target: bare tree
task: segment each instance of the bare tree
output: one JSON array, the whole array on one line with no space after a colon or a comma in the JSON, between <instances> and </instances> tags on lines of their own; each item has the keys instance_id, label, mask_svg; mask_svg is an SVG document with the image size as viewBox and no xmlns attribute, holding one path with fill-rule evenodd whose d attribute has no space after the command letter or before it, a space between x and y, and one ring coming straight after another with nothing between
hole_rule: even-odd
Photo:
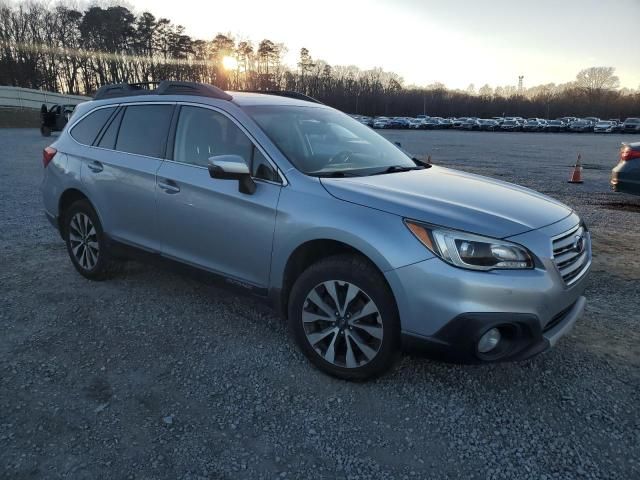
<instances>
[{"instance_id":1,"label":"bare tree","mask_svg":"<svg viewBox=\"0 0 640 480\"><path fill-rule=\"evenodd\" d=\"M440 82L423 87L407 87L399 75L377 68L362 70L354 66L331 65L320 59L313 58L308 49L302 47L297 65L290 68L282 62L287 46L268 39L262 40L255 49L249 39L235 39L231 34L218 34L211 40L194 39L180 26L165 18L156 18L150 11L136 15L127 8L113 3L102 6L92 4L83 10L62 4L55 6L31 0L27 3L6 3L0 0L0 84L4 84L74 93L90 94L105 83L158 81L165 79L179 79L211 83L226 89L292 89L314 96L325 103L345 111L365 114L463 116L492 116L505 114L531 116L593 115L603 117L637 116L640 111L640 90L620 89L613 67L595 67L580 71L575 82L563 85L543 85L520 90L514 85L493 87L484 84L477 92L472 83L466 90L449 90ZM225 71L222 64L225 55L237 59L235 71Z\"/></svg>"},{"instance_id":2,"label":"bare tree","mask_svg":"<svg viewBox=\"0 0 640 480\"><path fill-rule=\"evenodd\" d=\"M604 92L618 89L620 85L619 79L615 74L615 68L611 67L590 67L579 72L576 77L576 86L583 91L591 98L602 95Z\"/></svg>"}]
</instances>

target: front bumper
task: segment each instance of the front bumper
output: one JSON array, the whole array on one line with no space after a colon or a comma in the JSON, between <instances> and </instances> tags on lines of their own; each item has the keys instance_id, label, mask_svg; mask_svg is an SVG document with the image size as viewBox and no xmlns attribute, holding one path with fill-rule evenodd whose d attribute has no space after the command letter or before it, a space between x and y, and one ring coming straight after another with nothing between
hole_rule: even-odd
<instances>
[{"instance_id":1,"label":"front bumper","mask_svg":"<svg viewBox=\"0 0 640 480\"><path fill-rule=\"evenodd\" d=\"M551 348L572 329L579 317L583 314L586 301L585 296L580 296L576 302L567 309L556 315L548 325L542 327L539 318L532 314L512 313L470 313L459 315L433 336L427 337L413 333L403 332L402 341L404 350L425 352L444 360L466 363L516 361L530 358ZM500 346L493 352L482 354L477 351L477 345L482 335L492 328L499 328L503 334Z\"/></svg>"},{"instance_id":2,"label":"front bumper","mask_svg":"<svg viewBox=\"0 0 640 480\"><path fill-rule=\"evenodd\" d=\"M566 285L552 259L552 247L550 239L576 225L578 218L573 214L557 224L510 238L517 243L527 245L540 261L532 270L497 270L486 272L467 270L454 267L437 258L430 259L387 272L386 278L394 293L400 316L404 342L407 347L420 346L441 358L467 362L519 360L533 356L551 347L570 330L584 310L585 300L583 296L589 269L570 286ZM485 331L499 326L506 342L498 355L481 355L476 348L478 341ZM590 261L590 240L588 244Z\"/></svg>"}]
</instances>

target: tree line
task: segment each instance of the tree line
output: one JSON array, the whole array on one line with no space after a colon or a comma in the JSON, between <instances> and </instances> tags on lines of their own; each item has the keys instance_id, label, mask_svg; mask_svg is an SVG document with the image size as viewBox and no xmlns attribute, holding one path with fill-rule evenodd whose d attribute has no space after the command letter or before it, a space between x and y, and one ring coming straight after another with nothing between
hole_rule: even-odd
<instances>
[{"instance_id":1,"label":"tree line","mask_svg":"<svg viewBox=\"0 0 640 480\"><path fill-rule=\"evenodd\" d=\"M625 118L640 115L640 90L621 89L613 67L591 67L578 73L574 82L559 85L551 84L528 88L483 86L477 89L471 84L466 90L452 90L439 83L425 87L407 86L399 75L379 68L362 70L354 66L333 66L322 60L314 59L307 48L299 50L297 66L285 65L286 46L268 39L255 42L218 33L212 40L193 39L181 26L147 12L137 15L124 6L91 6L83 11L63 3L53 7L40 3L12 4L0 2L0 84L76 94L90 95L104 84L121 82L140 83L167 79L205 82L230 90L292 90L312 96L327 104L347 112L371 115L407 115L458 116L471 115L483 117L506 115L552 118L567 115Z\"/></svg>"}]
</instances>

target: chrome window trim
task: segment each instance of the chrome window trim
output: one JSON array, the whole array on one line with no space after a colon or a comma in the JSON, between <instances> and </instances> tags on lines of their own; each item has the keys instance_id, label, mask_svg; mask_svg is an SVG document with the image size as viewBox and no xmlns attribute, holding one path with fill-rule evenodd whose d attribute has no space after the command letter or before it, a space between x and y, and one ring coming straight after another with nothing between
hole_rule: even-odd
<instances>
[{"instance_id":1,"label":"chrome window trim","mask_svg":"<svg viewBox=\"0 0 640 480\"><path fill-rule=\"evenodd\" d=\"M78 119L69 129L69 137L77 144L81 146L105 151L121 153L121 154L132 155L139 157L162 161L166 159L156 157L140 154L102 147L100 147L93 145L88 145L78 142L71 134L71 129L84 118L95 111L105 108L117 108L121 106L153 105L175 105L178 103L174 101L155 101L151 102L140 102L122 103L105 105L94 108Z\"/></svg>"},{"instance_id":2,"label":"chrome window trim","mask_svg":"<svg viewBox=\"0 0 640 480\"><path fill-rule=\"evenodd\" d=\"M231 120L250 140L260 151L283 181L281 182L276 182L251 176L253 180L283 187L289 185L288 179L281 170L270 157L262 146L248 130L236 119L227 112L217 107L206 104L193 102L163 101L138 101L136 102L127 102L104 105L99 106L90 110L76 120L69 128L69 136L76 144L81 146L105 151L114 152L150 159L164 161L168 161L184 165L196 167L209 170L206 167L169 159L128 152L80 143L71 134L71 130L84 118L97 110L107 108L117 108L121 106L158 105L183 105L211 109L223 115Z\"/></svg>"}]
</instances>

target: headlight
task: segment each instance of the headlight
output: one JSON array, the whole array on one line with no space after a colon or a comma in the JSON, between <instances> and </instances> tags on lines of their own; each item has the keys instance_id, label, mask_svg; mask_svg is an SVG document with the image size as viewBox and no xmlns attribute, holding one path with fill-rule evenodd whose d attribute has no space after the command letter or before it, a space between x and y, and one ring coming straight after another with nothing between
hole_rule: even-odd
<instances>
[{"instance_id":1,"label":"headlight","mask_svg":"<svg viewBox=\"0 0 640 480\"><path fill-rule=\"evenodd\" d=\"M523 247L507 241L485 237L468 233L420 223L405 219L405 224L421 243L427 247L430 251L445 261L457 267L477 270L508 269L528 269L533 268L534 264L531 254Z\"/></svg>"}]
</instances>

